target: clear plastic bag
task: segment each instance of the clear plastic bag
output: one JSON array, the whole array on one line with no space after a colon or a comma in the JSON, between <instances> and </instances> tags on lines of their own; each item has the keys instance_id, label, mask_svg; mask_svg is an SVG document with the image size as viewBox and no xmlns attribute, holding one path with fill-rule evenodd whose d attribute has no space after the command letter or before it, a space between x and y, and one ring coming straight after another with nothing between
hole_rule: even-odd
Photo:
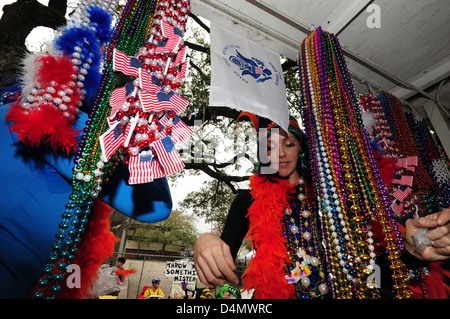
<instances>
[{"instance_id":1,"label":"clear plastic bag","mask_svg":"<svg viewBox=\"0 0 450 319\"><path fill-rule=\"evenodd\" d=\"M428 229L426 228L421 228L419 229L413 233L412 237L415 245L415 249L418 253L422 253L426 248L427 246L432 245L432 241L428 238L427 233L428 235Z\"/></svg>"},{"instance_id":2,"label":"clear plastic bag","mask_svg":"<svg viewBox=\"0 0 450 319\"><path fill-rule=\"evenodd\" d=\"M110 294L116 292L120 291L126 287L118 278L115 273L116 267L112 267L105 264L99 268L98 273L99 277L93 284L93 286L90 291L90 295L97 297Z\"/></svg>"}]
</instances>

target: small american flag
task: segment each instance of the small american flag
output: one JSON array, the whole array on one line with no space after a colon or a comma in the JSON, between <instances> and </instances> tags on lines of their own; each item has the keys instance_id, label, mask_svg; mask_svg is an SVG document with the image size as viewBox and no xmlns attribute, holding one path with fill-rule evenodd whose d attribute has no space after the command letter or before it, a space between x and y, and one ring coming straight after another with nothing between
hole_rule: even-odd
<instances>
[{"instance_id":1,"label":"small american flag","mask_svg":"<svg viewBox=\"0 0 450 319\"><path fill-rule=\"evenodd\" d=\"M402 214L403 210L403 203L402 203L398 200L394 200L391 205L392 210L394 211L397 216L400 216Z\"/></svg>"},{"instance_id":2,"label":"small american flag","mask_svg":"<svg viewBox=\"0 0 450 319\"><path fill-rule=\"evenodd\" d=\"M164 110L168 110L172 109L178 114L182 112L186 108L189 103L184 99L179 96L172 91L170 93L166 93L162 87L161 90L155 93L153 92L139 92L143 110L146 112L154 111L157 112Z\"/></svg>"},{"instance_id":3,"label":"small american flag","mask_svg":"<svg viewBox=\"0 0 450 319\"><path fill-rule=\"evenodd\" d=\"M194 131L182 121L179 117L175 115L173 119L171 137L177 142L184 142L188 140ZM167 125L169 118L167 113L160 121L161 125L167 126Z\"/></svg>"},{"instance_id":4,"label":"small american flag","mask_svg":"<svg viewBox=\"0 0 450 319\"><path fill-rule=\"evenodd\" d=\"M151 74L145 70L141 69L140 70L140 74L139 78L140 88L151 92L156 92L160 90L161 84L158 78L153 74Z\"/></svg>"},{"instance_id":5,"label":"small american flag","mask_svg":"<svg viewBox=\"0 0 450 319\"><path fill-rule=\"evenodd\" d=\"M402 156L397 159L397 167L401 168L405 168L409 171L410 171L414 172L416 167L418 166L418 157L416 156L410 156L406 157Z\"/></svg>"},{"instance_id":6,"label":"small american flag","mask_svg":"<svg viewBox=\"0 0 450 319\"><path fill-rule=\"evenodd\" d=\"M110 98L110 105L113 106L119 103L122 103L125 98L134 91L135 87L132 82L128 82L124 87L116 88L113 92Z\"/></svg>"},{"instance_id":7,"label":"small american flag","mask_svg":"<svg viewBox=\"0 0 450 319\"><path fill-rule=\"evenodd\" d=\"M124 141L123 128L121 122L116 122L109 130L100 136L99 140L102 151L102 160L105 162L109 161L112 155L123 145Z\"/></svg>"},{"instance_id":8,"label":"small american flag","mask_svg":"<svg viewBox=\"0 0 450 319\"><path fill-rule=\"evenodd\" d=\"M161 111L165 109L170 109L171 105L170 98L168 94L161 90L157 92L139 92L140 99L144 112L148 112L153 111L157 112Z\"/></svg>"},{"instance_id":9,"label":"small american flag","mask_svg":"<svg viewBox=\"0 0 450 319\"><path fill-rule=\"evenodd\" d=\"M179 114L188 106L189 102L184 99L177 94L172 91L169 93L171 105L171 108L168 109L172 109L178 114Z\"/></svg>"},{"instance_id":10,"label":"small american flag","mask_svg":"<svg viewBox=\"0 0 450 319\"><path fill-rule=\"evenodd\" d=\"M123 72L125 74L137 77L139 77L139 68L141 68L142 63L136 58L127 56L126 54L116 49L114 49L113 54L113 68L114 70Z\"/></svg>"},{"instance_id":11,"label":"small american flag","mask_svg":"<svg viewBox=\"0 0 450 319\"><path fill-rule=\"evenodd\" d=\"M153 148L155 149L158 159L158 160L162 167L166 176L170 175L179 171L184 167L184 165L180 157L170 136L167 136L158 140L153 143Z\"/></svg>"},{"instance_id":12,"label":"small american flag","mask_svg":"<svg viewBox=\"0 0 450 319\"><path fill-rule=\"evenodd\" d=\"M173 64L175 66L177 66L184 63L186 61L187 55L187 48L186 46L182 46L182 47L178 52L176 56L176 58Z\"/></svg>"},{"instance_id":13,"label":"small american flag","mask_svg":"<svg viewBox=\"0 0 450 319\"><path fill-rule=\"evenodd\" d=\"M133 116L131 116L129 121L125 129L124 136L124 147L128 147L130 141L139 118L139 113L137 113Z\"/></svg>"},{"instance_id":14,"label":"small american flag","mask_svg":"<svg viewBox=\"0 0 450 319\"><path fill-rule=\"evenodd\" d=\"M169 23L166 21L159 20L161 21L161 32L163 37L167 38L171 38L175 36L177 36L181 38L183 38L183 33L179 28L175 27L174 27Z\"/></svg>"},{"instance_id":15,"label":"small american flag","mask_svg":"<svg viewBox=\"0 0 450 319\"><path fill-rule=\"evenodd\" d=\"M396 184L409 186L411 187L413 183L413 176L405 175L395 175L392 181L392 183Z\"/></svg>"},{"instance_id":16,"label":"small american flag","mask_svg":"<svg viewBox=\"0 0 450 319\"><path fill-rule=\"evenodd\" d=\"M174 37L172 38L166 39L159 42L159 43L155 49L155 53L158 54L169 53L176 52L181 43L182 45L183 43L183 39L178 37Z\"/></svg>"},{"instance_id":17,"label":"small american flag","mask_svg":"<svg viewBox=\"0 0 450 319\"><path fill-rule=\"evenodd\" d=\"M154 162L154 158L151 150L147 151L143 151L136 155L131 155L129 162L129 172L130 170L129 184L138 184L145 183L153 181L152 164Z\"/></svg>"},{"instance_id":18,"label":"small american flag","mask_svg":"<svg viewBox=\"0 0 450 319\"><path fill-rule=\"evenodd\" d=\"M155 50L156 54L164 53L177 52L180 45L184 45L183 37L183 33L177 28L173 26L167 22L162 22L161 26L162 36L166 38L166 40L160 41Z\"/></svg>"},{"instance_id":19,"label":"small american flag","mask_svg":"<svg viewBox=\"0 0 450 319\"><path fill-rule=\"evenodd\" d=\"M401 185L393 194L393 196L401 202L403 202L408 196L412 191L413 190L409 187L405 185Z\"/></svg>"},{"instance_id":20,"label":"small american flag","mask_svg":"<svg viewBox=\"0 0 450 319\"><path fill-rule=\"evenodd\" d=\"M152 170L153 178L155 179L164 177L165 175L164 171L160 163L159 162L156 158L154 158L152 164Z\"/></svg>"},{"instance_id":21,"label":"small american flag","mask_svg":"<svg viewBox=\"0 0 450 319\"><path fill-rule=\"evenodd\" d=\"M181 64L180 70L177 75L177 79L180 80L183 78L187 76L188 72L188 67L190 60L190 58L188 57L185 62Z\"/></svg>"},{"instance_id":22,"label":"small american flag","mask_svg":"<svg viewBox=\"0 0 450 319\"><path fill-rule=\"evenodd\" d=\"M111 111L108 120L109 125L112 126L116 121L116 115L125 101L124 100L131 94L135 95L136 91L136 87L132 84L134 83L128 82L125 86L120 88L116 88L113 92L110 98Z\"/></svg>"}]
</instances>

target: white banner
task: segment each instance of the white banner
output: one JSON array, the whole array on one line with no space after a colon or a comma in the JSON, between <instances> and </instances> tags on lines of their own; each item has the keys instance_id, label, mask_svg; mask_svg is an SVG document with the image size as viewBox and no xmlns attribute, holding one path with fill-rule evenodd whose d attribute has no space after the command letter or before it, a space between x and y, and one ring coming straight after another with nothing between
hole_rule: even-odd
<instances>
[{"instance_id":1,"label":"white banner","mask_svg":"<svg viewBox=\"0 0 450 319\"><path fill-rule=\"evenodd\" d=\"M276 123L282 128L287 130L289 121L289 115L287 103L286 90L279 54L222 27L211 22L211 71L210 106L223 106L253 113L260 116L268 118Z\"/></svg>"}]
</instances>

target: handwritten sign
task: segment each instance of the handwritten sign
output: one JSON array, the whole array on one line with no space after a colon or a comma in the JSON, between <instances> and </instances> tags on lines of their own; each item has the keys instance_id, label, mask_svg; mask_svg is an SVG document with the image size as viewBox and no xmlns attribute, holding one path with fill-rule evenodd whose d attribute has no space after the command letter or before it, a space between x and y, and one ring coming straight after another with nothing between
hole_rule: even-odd
<instances>
[{"instance_id":1,"label":"handwritten sign","mask_svg":"<svg viewBox=\"0 0 450 319\"><path fill-rule=\"evenodd\" d=\"M173 262L167 262L166 265L165 274L166 278L172 277L174 283L178 282L180 283L184 281L187 283L195 283L198 277L193 262L187 261L175 261Z\"/></svg>"}]
</instances>

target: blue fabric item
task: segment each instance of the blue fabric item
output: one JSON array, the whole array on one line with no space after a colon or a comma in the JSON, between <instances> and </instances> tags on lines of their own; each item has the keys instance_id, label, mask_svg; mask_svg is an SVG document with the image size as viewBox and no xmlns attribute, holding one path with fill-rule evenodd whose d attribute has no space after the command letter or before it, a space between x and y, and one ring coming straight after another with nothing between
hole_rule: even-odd
<instances>
[{"instance_id":1,"label":"blue fabric item","mask_svg":"<svg viewBox=\"0 0 450 319\"><path fill-rule=\"evenodd\" d=\"M42 152L30 150L17 141L15 133L9 132L9 126L4 119L10 105L0 105L0 182L1 188L0 205L0 298L28 298L42 272L51 251L51 246L56 240L55 236L72 189L69 183L72 176L73 158L62 155L55 155L52 151ZM127 181L129 177L128 168L120 164L98 197L117 210L130 217L143 222L155 222L166 219L170 214L172 207L172 201L168 183L165 178L155 180L151 183L130 186ZM76 128L81 130L88 118L86 114L81 113Z\"/></svg>"}]
</instances>

